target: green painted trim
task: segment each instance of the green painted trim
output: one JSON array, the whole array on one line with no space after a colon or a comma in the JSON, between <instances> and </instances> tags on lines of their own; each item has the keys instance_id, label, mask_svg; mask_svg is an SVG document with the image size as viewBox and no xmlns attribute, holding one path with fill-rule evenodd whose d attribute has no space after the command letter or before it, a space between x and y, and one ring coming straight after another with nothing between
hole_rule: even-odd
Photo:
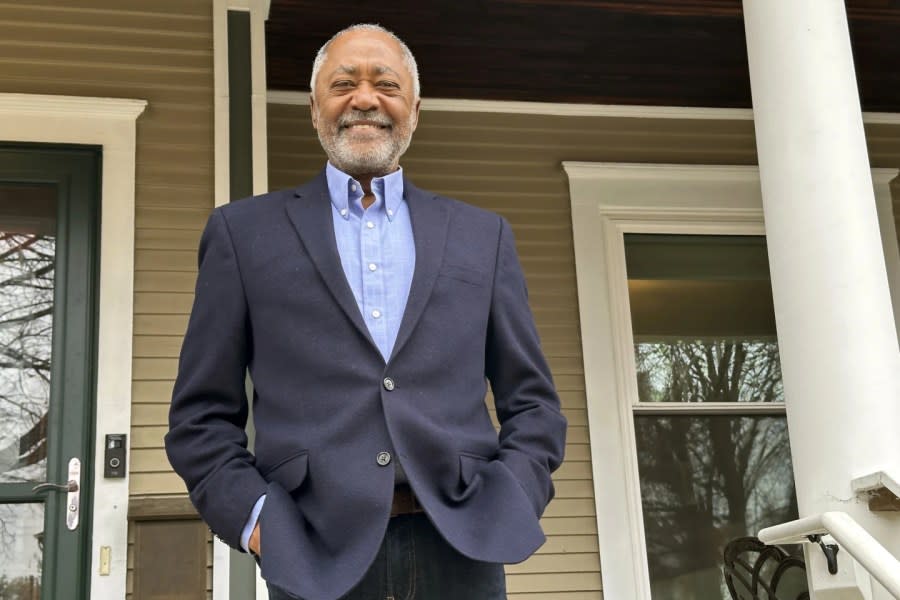
<instances>
[{"instance_id":1,"label":"green painted trim","mask_svg":"<svg viewBox=\"0 0 900 600\"><path fill-rule=\"evenodd\" d=\"M229 10L228 15L229 135L230 157L229 155L230 199L235 200L249 196L253 194L252 139L252 124L251 43L250 13L245 11Z\"/></svg>"},{"instance_id":2,"label":"green painted trim","mask_svg":"<svg viewBox=\"0 0 900 600\"><path fill-rule=\"evenodd\" d=\"M252 134L252 91L251 36L250 13L245 11L228 10L229 131L229 173L230 197L232 201L253 195ZM230 559L229 598L256 598L255 583L256 565L249 555L232 549ZM252 423L248 423L248 435L252 444L253 432Z\"/></svg>"},{"instance_id":3,"label":"green painted trim","mask_svg":"<svg viewBox=\"0 0 900 600\"><path fill-rule=\"evenodd\" d=\"M42 597L87 600L89 593L91 513L93 484L93 452L95 401L100 207L101 149L90 146L23 144L0 144L0 181L53 183L58 191L50 397L47 481L65 482L69 458L80 457L82 465L79 527L73 532L65 527L65 493L32 494L27 484L0 484L0 497L15 496L18 501L45 501L45 510Z\"/></svg>"}]
</instances>

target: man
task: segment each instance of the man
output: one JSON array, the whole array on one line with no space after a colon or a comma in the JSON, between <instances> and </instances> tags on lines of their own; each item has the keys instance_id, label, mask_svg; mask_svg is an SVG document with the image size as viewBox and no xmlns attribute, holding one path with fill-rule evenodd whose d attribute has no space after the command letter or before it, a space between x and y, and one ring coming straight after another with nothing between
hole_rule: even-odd
<instances>
[{"instance_id":1,"label":"man","mask_svg":"<svg viewBox=\"0 0 900 600\"><path fill-rule=\"evenodd\" d=\"M198 512L222 540L255 553L273 599L298 598L309 600L412 598L423 600L494 600L506 597L502 563L523 561L544 542L538 519L553 494L550 474L562 461L566 426L528 307L524 281L508 222L493 214L417 189L405 178L398 164L417 125L420 101L416 60L398 37L375 25L356 25L340 32L321 48L313 67L310 102L312 121L329 161L324 173L302 187L232 203L213 211L202 238L195 302L184 342L172 403L166 446L172 466L184 478ZM247 451L244 429L249 407L243 380L248 369L254 385L255 456ZM497 435L485 407L486 379L490 382L501 427Z\"/></svg>"}]
</instances>

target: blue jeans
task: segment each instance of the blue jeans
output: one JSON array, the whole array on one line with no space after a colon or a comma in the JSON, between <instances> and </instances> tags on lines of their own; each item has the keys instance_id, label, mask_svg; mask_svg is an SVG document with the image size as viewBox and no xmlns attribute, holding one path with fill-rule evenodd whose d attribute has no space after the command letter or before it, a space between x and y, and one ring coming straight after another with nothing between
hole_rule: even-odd
<instances>
[{"instance_id":1,"label":"blue jeans","mask_svg":"<svg viewBox=\"0 0 900 600\"><path fill-rule=\"evenodd\" d=\"M505 577L503 564L479 562L462 556L445 541L424 514L396 516L390 520L387 532L375 560L359 583L339 600L506 600ZM277 588L269 585L269 600L302 600Z\"/></svg>"}]
</instances>

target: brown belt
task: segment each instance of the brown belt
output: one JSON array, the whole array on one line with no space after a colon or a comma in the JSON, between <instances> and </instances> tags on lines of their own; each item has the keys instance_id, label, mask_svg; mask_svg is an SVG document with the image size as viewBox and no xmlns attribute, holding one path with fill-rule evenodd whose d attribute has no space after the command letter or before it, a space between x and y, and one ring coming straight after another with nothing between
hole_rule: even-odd
<instances>
[{"instance_id":1,"label":"brown belt","mask_svg":"<svg viewBox=\"0 0 900 600\"><path fill-rule=\"evenodd\" d=\"M408 514L420 513L425 512L408 484L398 484L394 489L391 511L391 517Z\"/></svg>"}]
</instances>

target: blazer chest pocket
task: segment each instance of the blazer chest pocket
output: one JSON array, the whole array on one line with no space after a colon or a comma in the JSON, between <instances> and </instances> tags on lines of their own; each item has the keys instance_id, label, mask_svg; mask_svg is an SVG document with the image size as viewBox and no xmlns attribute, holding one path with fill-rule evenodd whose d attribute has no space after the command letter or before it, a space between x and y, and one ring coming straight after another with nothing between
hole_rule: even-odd
<instances>
[{"instance_id":1,"label":"blazer chest pocket","mask_svg":"<svg viewBox=\"0 0 900 600\"><path fill-rule=\"evenodd\" d=\"M282 486L288 493L292 492L300 486L306 478L308 473L308 453L304 450L283 460L267 471L263 473L264 479L268 482L276 482Z\"/></svg>"},{"instance_id":2,"label":"blazer chest pocket","mask_svg":"<svg viewBox=\"0 0 900 600\"><path fill-rule=\"evenodd\" d=\"M486 285L487 277L487 273L477 269L470 267L445 263L441 268L438 275L476 286L482 286Z\"/></svg>"}]
</instances>

